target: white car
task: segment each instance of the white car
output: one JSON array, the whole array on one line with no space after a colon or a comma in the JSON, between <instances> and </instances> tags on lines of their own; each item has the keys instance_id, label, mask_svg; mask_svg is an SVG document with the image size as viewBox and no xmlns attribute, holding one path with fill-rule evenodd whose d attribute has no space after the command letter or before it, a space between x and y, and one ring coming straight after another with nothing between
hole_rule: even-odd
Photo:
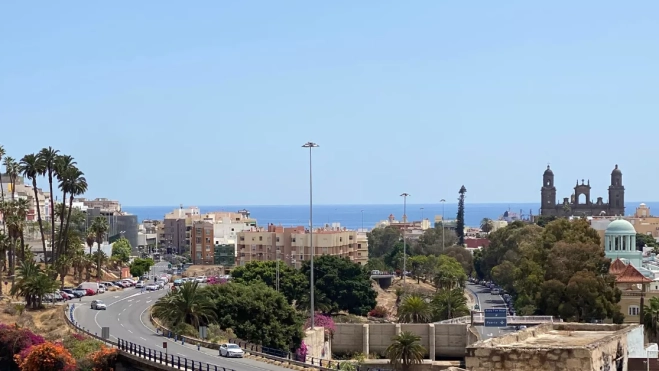
<instances>
[{"instance_id":1,"label":"white car","mask_svg":"<svg viewBox=\"0 0 659 371\"><path fill-rule=\"evenodd\" d=\"M137 288L144 288L145 286L145 285L144 281L138 281L135 286Z\"/></svg>"},{"instance_id":2,"label":"white car","mask_svg":"<svg viewBox=\"0 0 659 371\"><path fill-rule=\"evenodd\" d=\"M91 303L91 309L100 310L106 310L107 308L105 303L104 303L100 300L93 300Z\"/></svg>"},{"instance_id":3,"label":"white car","mask_svg":"<svg viewBox=\"0 0 659 371\"><path fill-rule=\"evenodd\" d=\"M239 346L235 344L228 343L226 344L222 344L219 349L219 352L220 356L227 357L243 358L244 354L244 352Z\"/></svg>"},{"instance_id":4,"label":"white car","mask_svg":"<svg viewBox=\"0 0 659 371\"><path fill-rule=\"evenodd\" d=\"M154 291L159 289L158 285L154 284L150 284L146 286L146 290L149 291Z\"/></svg>"},{"instance_id":5,"label":"white car","mask_svg":"<svg viewBox=\"0 0 659 371\"><path fill-rule=\"evenodd\" d=\"M206 283L207 281L207 277L205 276L199 276L196 278L196 282L201 283Z\"/></svg>"}]
</instances>

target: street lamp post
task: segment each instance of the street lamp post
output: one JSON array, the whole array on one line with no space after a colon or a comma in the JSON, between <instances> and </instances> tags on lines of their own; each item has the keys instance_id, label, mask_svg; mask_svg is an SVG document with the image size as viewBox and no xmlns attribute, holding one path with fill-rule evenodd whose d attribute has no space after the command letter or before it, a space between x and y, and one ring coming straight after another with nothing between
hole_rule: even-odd
<instances>
[{"instance_id":1,"label":"street lamp post","mask_svg":"<svg viewBox=\"0 0 659 371\"><path fill-rule=\"evenodd\" d=\"M310 261L310 315L311 329L315 329L314 291L314 256L315 254L313 240L313 193L312 170L312 149L320 146L313 142L307 142L301 147L305 148L309 148L309 209L310 241L310 250L311 254Z\"/></svg>"},{"instance_id":2,"label":"street lamp post","mask_svg":"<svg viewBox=\"0 0 659 371\"><path fill-rule=\"evenodd\" d=\"M405 233L406 227L407 226L403 225L402 232L403 241L404 245L403 258L403 285L405 285L406 279L406 244ZM401 195L404 199L404 208L403 219L403 223L407 223L406 212L406 198L411 195L407 193L402 193Z\"/></svg>"},{"instance_id":3,"label":"street lamp post","mask_svg":"<svg viewBox=\"0 0 659 371\"><path fill-rule=\"evenodd\" d=\"M441 204L442 202L442 252L444 251L445 247L445 236L444 238L445 232L445 219L444 221L445 216L444 215L445 199L441 199L440 202Z\"/></svg>"},{"instance_id":4,"label":"street lamp post","mask_svg":"<svg viewBox=\"0 0 659 371\"><path fill-rule=\"evenodd\" d=\"M279 247L277 247L276 250L276 289L279 293L280 272L279 267Z\"/></svg>"},{"instance_id":5,"label":"street lamp post","mask_svg":"<svg viewBox=\"0 0 659 371\"><path fill-rule=\"evenodd\" d=\"M421 220L423 223L424 217L424 207L422 207L420 208L421 214Z\"/></svg>"}]
</instances>

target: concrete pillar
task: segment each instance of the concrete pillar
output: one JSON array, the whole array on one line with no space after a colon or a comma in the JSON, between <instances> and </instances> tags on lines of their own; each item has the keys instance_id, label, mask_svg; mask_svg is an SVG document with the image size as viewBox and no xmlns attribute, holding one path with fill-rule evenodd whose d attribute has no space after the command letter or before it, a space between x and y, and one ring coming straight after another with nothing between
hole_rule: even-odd
<instances>
[{"instance_id":1,"label":"concrete pillar","mask_svg":"<svg viewBox=\"0 0 659 371\"><path fill-rule=\"evenodd\" d=\"M430 323L432 324L427 325L429 326L428 333L428 343L429 357L431 361L435 361L436 354L436 350L435 343L436 339L435 334L436 336L435 324Z\"/></svg>"},{"instance_id":2,"label":"concrete pillar","mask_svg":"<svg viewBox=\"0 0 659 371\"><path fill-rule=\"evenodd\" d=\"M362 350L363 355L367 357L370 353L370 345L369 338L370 340L369 326L368 324L364 324L362 334L363 332L363 337L362 341L363 351Z\"/></svg>"},{"instance_id":3,"label":"concrete pillar","mask_svg":"<svg viewBox=\"0 0 659 371\"><path fill-rule=\"evenodd\" d=\"M395 332L396 336L400 335L401 333L401 324L397 323L395 326Z\"/></svg>"}]
</instances>

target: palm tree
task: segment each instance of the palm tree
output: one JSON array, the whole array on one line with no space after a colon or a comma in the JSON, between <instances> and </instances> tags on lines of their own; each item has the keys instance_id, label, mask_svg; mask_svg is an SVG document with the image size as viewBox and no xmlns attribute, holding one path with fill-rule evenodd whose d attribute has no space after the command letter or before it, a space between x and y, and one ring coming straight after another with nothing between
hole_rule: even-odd
<instances>
[{"instance_id":1,"label":"palm tree","mask_svg":"<svg viewBox=\"0 0 659 371\"><path fill-rule=\"evenodd\" d=\"M483 218L481 221L480 226L480 228L483 232L488 233L493 230L493 223L491 219L487 218Z\"/></svg>"},{"instance_id":2,"label":"palm tree","mask_svg":"<svg viewBox=\"0 0 659 371\"><path fill-rule=\"evenodd\" d=\"M52 279L31 259L30 260L24 261L19 269L18 282L12 286L11 293L13 295L19 295L25 297L27 304L35 308L41 307L42 299L45 294L50 293L57 289L58 285L56 281Z\"/></svg>"},{"instance_id":3,"label":"palm tree","mask_svg":"<svg viewBox=\"0 0 659 371\"><path fill-rule=\"evenodd\" d=\"M94 232L90 231L87 235L85 241L87 245L89 248L89 253L91 256L92 252L92 249L96 238Z\"/></svg>"},{"instance_id":4,"label":"palm tree","mask_svg":"<svg viewBox=\"0 0 659 371\"><path fill-rule=\"evenodd\" d=\"M36 205L38 221L42 243L42 249L44 256L44 262L47 267L46 252L46 243L39 201L37 183L37 177L45 175L45 167L42 162L36 154L27 154L20 160L19 168L22 175L32 181L33 191Z\"/></svg>"},{"instance_id":5,"label":"palm tree","mask_svg":"<svg viewBox=\"0 0 659 371\"><path fill-rule=\"evenodd\" d=\"M102 216L97 216L92 223L91 228L95 236L95 241L98 245L97 246L97 250L99 253L97 257L98 258L97 271L97 277L99 280L102 276L101 271L101 261L100 248L105 236L108 232L109 228L108 222L106 218Z\"/></svg>"},{"instance_id":6,"label":"palm tree","mask_svg":"<svg viewBox=\"0 0 659 371\"><path fill-rule=\"evenodd\" d=\"M659 297L653 297L649 299L648 304L644 306L643 310L644 316L643 320L645 328L647 329L648 337L650 341L655 342L659 337Z\"/></svg>"},{"instance_id":7,"label":"palm tree","mask_svg":"<svg viewBox=\"0 0 659 371\"><path fill-rule=\"evenodd\" d=\"M5 198L4 192L4 188L2 186L2 171L0 171L0 205L4 204ZM1 162L3 158L6 154L6 151L2 145L0 145L0 160ZM3 233L6 233L6 227L4 221L4 213L3 215ZM1 213L3 211L1 210L0 210Z\"/></svg>"},{"instance_id":8,"label":"palm tree","mask_svg":"<svg viewBox=\"0 0 659 371\"><path fill-rule=\"evenodd\" d=\"M182 323L187 323L197 328L201 325L207 325L216 319L213 302L202 293L197 282L187 282L174 292L170 292L165 296L158 300L153 306L153 315L171 325Z\"/></svg>"},{"instance_id":9,"label":"palm tree","mask_svg":"<svg viewBox=\"0 0 659 371\"><path fill-rule=\"evenodd\" d=\"M418 295L413 294L404 299L398 309L399 322L404 323L428 323L432 317L432 312L429 303L425 299Z\"/></svg>"},{"instance_id":10,"label":"palm tree","mask_svg":"<svg viewBox=\"0 0 659 371\"><path fill-rule=\"evenodd\" d=\"M72 156L64 155L60 155L56 157L55 168L56 177L59 183L58 187L63 192L62 205L66 206L68 193L71 189L72 184L77 177L76 174L79 173L81 178L83 174L77 168ZM63 247L65 244L64 239L66 235L64 230L66 229L64 225L67 220L67 214L65 211L61 216L60 221L58 242L59 248L58 253L62 254Z\"/></svg>"},{"instance_id":11,"label":"palm tree","mask_svg":"<svg viewBox=\"0 0 659 371\"><path fill-rule=\"evenodd\" d=\"M66 245L66 238L68 234L73 206L72 208L74 197L84 194L87 190L88 185L85 176L84 178L84 173L74 166L72 166L65 171L62 177L62 181L59 187L69 194L69 202L64 233L65 238L64 243Z\"/></svg>"},{"instance_id":12,"label":"palm tree","mask_svg":"<svg viewBox=\"0 0 659 371\"><path fill-rule=\"evenodd\" d=\"M38 155L39 158L45 168L45 174L47 174L49 183L50 200L51 242L52 257L53 262L57 259L55 248L55 218L54 211L55 213L53 186L53 177L55 170L55 165L59 152L51 147L41 149Z\"/></svg>"},{"instance_id":13,"label":"palm tree","mask_svg":"<svg viewBox=\"0 0 659 371\"><path fill-rule=\"evenodd\" d=\"M19 221L18 228L18 235L20 239L21 247L21 252L20 256L21 260L25 260L25 253L26 249L24 233L25 228L27 221L27 216L30 205L27 199L23 198L15 201L15 212L17 216L17 220Z\"/></svg>"},{"instance_id":14,"label":"palm tree","mask_svg":"<svg viewBox=\"0 0 659 371\"><path fill-rule=\"evenodd\" d=\"M84 267L85 271L86 281L90 281L91 277L91 271L94 266L95 260L92 254L86 254L84 258Z\"/></svg>"},{"instance_id":15,"label":"palm tree","mask_svg":"<svg viewBox=\"0 0 659 371\"><path fill-rule=\"evenodd\" d=\"M419 342L421 337L409 331L406 331L392 338L392 342L386 349L385 353L391 364L396 370L407 371L415 364L421 364L423 360L426 350Z\"/></svg>"},{"instance_id":16,"label":"palm tree","mask_svg":"<svg viewBox=\"0 0 659 371\"><path fill-rule=\"evenodd\" d=\"M9 178L10 183L11 187L11 199L15 201L15 191L16 181L18 177L19 173L19 166L17 162L11 157L4 157L4 164L6 171L5 171Z\"/></svg>"},{"instance_id":17,"label":"palm tree","mask_svg":"<svg viewBox=\"0 0 659 371\"><path fill-rule=\"evenodd\" d=\"M431 302L433 313L433 320L440 321L468 315L469 311L463 289L461 288L455 288L453 289L441 289L436 293Z\"/></svg>"},{"instance_id":18,"label":"palm tree","mask_svg":"<svg viewBox=\"0 0 659 371\"><path fill-rule=\"evenodd\" d=\"M6 263L5 261L6 257L6 253L10 245L10 240L9 238L6 234L2 233L4 234L0 234L0 272L4 270L5 268ZM2 282L0 282L0 296L2 296ZM1 272L0 275L1 277Z\"/></svg>"}]
</instances>

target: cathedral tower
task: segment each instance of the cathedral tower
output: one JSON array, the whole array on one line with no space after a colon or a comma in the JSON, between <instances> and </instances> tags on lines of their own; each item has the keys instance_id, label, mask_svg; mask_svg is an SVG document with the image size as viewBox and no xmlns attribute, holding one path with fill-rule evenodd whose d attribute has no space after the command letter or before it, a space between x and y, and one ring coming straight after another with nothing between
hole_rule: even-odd
<instances>
[{"instance_id":1,"label":"cathedral tower","mask_svg":"<svg viewBox=\"0 0 659 371\"><path fill-rule=\"evenodd\" d=\"M609 197L609 206L610 214L617 215L624 215L625 205L624 193L625 189L622 182L622 173L617 164L611 174L611 184L608 189Z\"/></svg>"},{"instance_id":2,"label":"cathedral tower","mask_svg":"<svg viewBox=\"0 0 659 371\"><path fill-rule=\"evenodd\" d=\"M545 215L542 210L551 210L555 209L556 205L556 189L554 185L554 176L553 172L548 165L543 175L543 185L541 189L541 211L541 215Z\"/></svg>"}]
</instances>

